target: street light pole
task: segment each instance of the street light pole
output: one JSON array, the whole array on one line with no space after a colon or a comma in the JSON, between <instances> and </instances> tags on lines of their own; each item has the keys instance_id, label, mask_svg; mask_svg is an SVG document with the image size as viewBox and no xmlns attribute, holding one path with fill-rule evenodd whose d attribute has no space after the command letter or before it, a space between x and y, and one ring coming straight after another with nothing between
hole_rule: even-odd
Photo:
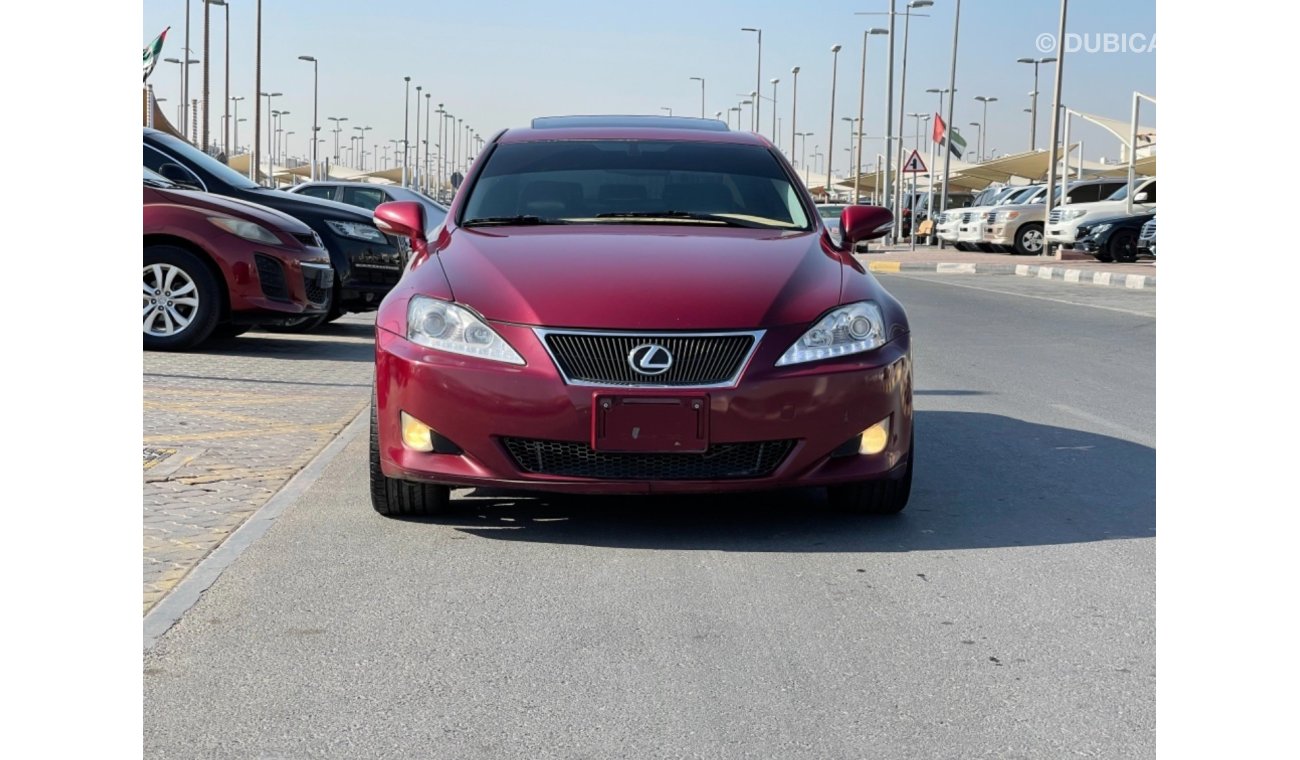
<instances>
[{"instance_id":1,"label":"street light pole","mask_svg":"<svg viewBox=\"0 0 1300 760\"><path fill-rule=\"evenodd\" d=\"M259 161L258 150L261 111L259 94L261 93L261 0L257 0L256 11L256 52L254 100L254 130L250 148L250 179L257 183L257 173Z\"/></svg>"},{"instance_id":2,"label":"street light pole","mask_svg":"<svg viewBox=\"0 0 1300 760\"><path fill-rule=\"evenodd\" d=\"M855 166L854 195L854 204L860 203L860 182L859 178L862 172L862 139L864 130L865 81L867 58L867 44L869 35L880 35L889 34L888 30L880 28L870 28L864 30L859 99L859 111L858 115L859 127L856 143L857 147L856 152L857 158Z\"/></svg>"},{"instance_id":3,"label":"street light pole","mask_svg":"<svg viewBox=\"0 0 1300 760\"><path fill-rule=\"evenodd\" d=\"M444 172L445 160L445 150L444 129L446 114L444 103L440 103L439 108L436 112L440 115L437 147L438 145L438 156L436 164L436 175L435 199L441 200L441 196Z\"/></svg>"},{"instance_id":4,"label":"street light pole","mask_svg":"<svg viewBox=\"0 0 1300 760\"><path fill-rule=\"evenodd\" d=\"M317 133L319 129L318 120L318 61L314 56L302 55L298 59L313 63L313 109L311 151L311 172L310 177L314 182L317 178L317 168L318 160L316 142Z\"/></svg>"},{"instance_id":5,"label":"street light pole","mask_svg":"<svg viewBox=\"0 0 1300 760\"><path fill-rule=\"evenodd\" d=\"M404 76L405 88L404 134L403 141L401 183L404 188L407 184L408 158L409 136L409 106L410 76Z\"/></svg>"},{"instance_id":6,"label":"street light pole","mask_svg":"<svg viewBox=\"0 0 1300 760\"><path fill-rule=\"evenodd\" d=\"M794 147L795 137L799 134L796 130L797 100L797 77L800 71L800 66L794 66L791 71L793 79L792 84L792 101L791 122L792 138L790 148L790 154L793 158L795 146Z\"/></svg>"},{"instance_id":7,"label":"street light pole","mask_svg":"<svg viewBox=\"0 0 1300 760\"><path fill-rule=\"evenodd\" d=\"M838 53L843 47L839 44L834 44L831 49L833 54L831 103L830 104L830 117L828 137L828 148L826 156L826 180L825 191L828 203L830 198L832 176L833 152L834 114L837 78L837 69Z\"/></svg>"},{"instance_id":8,"label":"street light pole","mask_svg":"<svg viewBox=\"0 0 1300 760\"><path fill-rule=\"evenodd\" d=\"M415 139L415 147L414 168L412 180L412 184L418 185L420 172L420 141L419 137L420 131L420 103L423 87L417 85L416 89L415 128L414 126Z\"/></svg>"},{"instance_id":9,"label":"street light pole","mask_svg":"<svg viewBox=\"0 0 1300 760\"><path fill-rule=\"evenodd\" d=\"M762 30L757 28L742 28L742 31L757 32L758 53L757 58L756 83L756 91L761 90ZM759 98L755 98L751 131L755 132L759 132L759 111L760 109Z\"/></svg>"},{"instance_id":10,"label":"street light pole","mask_svg":"<svg viewBox=\"0 0 1300 760\"><path fill-rule=\"evenodd\" d=\"M339 150L339 135L341 132L341 122L348 120L348 117L327 117L327 120L335 122L335 127L332 131L335 133L333 159L336 164L340 161Z\"/></svg>"},{"instance_id":11,"label":"street light pole","mask_svg":"<svg viewBox=\"0 0 1300 760\"><path fill-rule=\"evenodd\" d=\"M1044 63L1049 63L1058 61L1056 57L1049 57L1037 58L1028 57L1017 59L1018 63L1032 64L1034 67L1034 87L1031 93L1031 130L1030 151L1036 150L1036 128L1037 102L1039 83L1039 66Z\"/></svg>"},{"instance_id":12,"label":"street light pole","mask_svg":"<svg viewBox=\"0 0 1300 760\"><path fill-rule=\"evenodd\" d=\"M202 93L202 115L201 148L207 154L209 147L209 122L210 73L210 2L204 2L203 17Z\"/></svg>"},{"instance_id":13,"label":"street light pole","mask_svg":"<svg viewBox=\"0 0 1300 760\"><path fill-rule=\"evenodd\" d=\"M955 94L956 89L955 82L957 67L957 56L959 36L961 0L956 0L954 20L953 42L951 56L947 117L946 122L949 128L955 131L954 118ZM943 187L941 210L946 212L948 205L948 194L952 151L950 147L952 143L950 136L948 142L943 152L944 156Z\"/></svg>"},{"instance_id":14,"label":"street light pole","mask_svg":"<svg viewBox=\"0 0 1300 760\"><path fill-rule=\"evenodd\" d=\"M804 175L805 186L807 187L809 182L808 167L806 159L807 158L806 145L806 137L814 134L810 132L798 132L793 136L803 138L800 141L800 164L804 171ZM793 152L793 144L792 146L792 154Z\"/></svg>"},{"instance_id":15,"label":"street light pole","mask_svg":"<svg viewBox=\"0 0 1300 760\"><path fill-rule=\"evenodd\" d=\"M229 4L224 0L209 0L212 4L224 7L224 25L225 47L224 55L225 79L223 106L223 151L228 161L231 154L230 141L230 112L229 108L230 98L230 43Z\"/></svg>"},{"instance_id":16,"label":"street light pole","mask_svg":"<svg viewBox=\"0 0 1300 760\"><path fill-rule=\"evenodd\" d=\"M690 77L689 79L693 81L699 81L701 89L701 118L705 118L705 79L702 77Z\"/></svg>"},{"instance_id":17,"label":"street light pole","mask_svg":"<svg viewBox=\"0 0 1300 760\"><path fill-rule=\"evenodd\" d=\"M425 163L423 169L423 182L424 192L428 195L431 189L430 184L430 164L431 158L429 150L431 146L429 141L431 130L432 113L431 106L431 92L425 93L426 107L426 114L425 125L426 129L425 142Z\"/></svg>"},{"instance_id":18,"label":"street light pole","mask_svg":"<svg viewBox=\"0 0 1300 760\"><path fill-rule=\"evenodd\" d=\"M272 143L272 133L274 126L272 123L272 98L283 95L280 92L270 93L263 92L259 95L266 97L267 101L268 128L267 157L269 162L273 162L274 158L274 153ZM273 164L268 162L268 181L273 171ZM258 131L255 126L255 133Z\"/></svg>"},{"instance_id":19,"label":"street light pole","mask_svg":"<svg viewBox=\"0 0 1300 760\"><path fill-rule=\"evenodd\" d=\"M190 44L190 0L183 0L185 7L185 28L184 49L182 59L182 94L181 101L183 106L189 103L189 93L188 89L189 81L188 73L189 59L191 51ZM188 120L183 107L182 112L181 129L182 135L189 135Z\"/></svg>"},{"instance_id":20,"label":"street light pole","mask_svg":"<svg viewBox=\"0 0 1300 760\"><path fill-rule=\"evenodd\" d=\"M895 215L897 219L902 212L903 176L903 162L907 159L903 154L902 144L904 132L904 123L907 67L910 37L910 19L913 9L933 6L933 0L908 0L905 11L905 24L900 81L898 130L899 150L895 197ZM895 242L901 241L901 227L895 226L893 232ZM914 14L923 17L929 17L924 14Z\"/></svg>"},{"instance_id":21,"label":"street light pole","mask_svg":"<svg viewBox=\"0 0 1300 760\"><path fill-rule=\"evenodd\" d=\"M1058 142L1059 120L1061 112L1061 99L1064 47L1060 47L1059 53L1060 59L1056 62L1052 106L1051 128L1049 147L1049 162L1044 211L1044 219L1049 219L1053 207L1054 191L1057 178ZM1068 0L1061 0L1059 27L1057 40L1064 40L1068 7ZM1131 143L1129 148L1131 168L1136 145ZM1131 207L1132 184L1130 183L1128 190L1130 213ZM1050 246L1044 245L1042 254L1050 254ZM1130 180L1133 172L1130 167Z\"/></svg>"},{"instance_id":22,"label":"street light pole","mask_svg":"<svg viewBox=\"0 0 1300 760\"><path fill-rule=\"evenodd\" d=\"M370 126L354 126L353 129L359 131L360 135L360 149L364 157L365 151L364 142L365 132L373 128ZM361 168L364 172L364 162Z\"/></svg>"},{"instance_id":23,"label":"street light pole","mask_svg":"<svg viewBox=\"0 0 1300 760\"><path fill-rule=\"evenodd\" d=\"M772 105L772 141L776 146L777 142L777 86L779 82L779 78L772 78L770 82L773 88Z\"/></svg>"},{"instance_id":24,"label":"street light pole","mask_svg":"<svg viewBox=\"0 0 1300 760\"><path fill-rule=\"evenodd\" d=\"M983 115L982 120L979 125L980 129L977 138L978 142L979 162L982 162L986 160L985 144L984 140L985 130L985 126L987 122L987 111L988 103L997 101L997 97L975 96L974 99L983 103Z\"/></svg>"}]
</instances>

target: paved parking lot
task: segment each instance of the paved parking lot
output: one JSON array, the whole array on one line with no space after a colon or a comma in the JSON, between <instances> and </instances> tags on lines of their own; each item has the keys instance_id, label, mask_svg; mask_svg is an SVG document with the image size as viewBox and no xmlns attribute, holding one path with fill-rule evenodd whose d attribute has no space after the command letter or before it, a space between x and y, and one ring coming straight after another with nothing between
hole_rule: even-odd
<instances>
[{"instance_id":1,"label":"paved parking lot","mask_svg":"<svg viewBox=\"0 0 1300 760\"><path fill-rule=\"evenodd\" d=\"M144 353L144 400L143 461L144 484L143 601L146 613L210 552L279 489L368 404L373 373L373 315L349 315L313 334L294 335L255 331L233 339L212 342L191 353Z\"/></svg>"}]
</instances>

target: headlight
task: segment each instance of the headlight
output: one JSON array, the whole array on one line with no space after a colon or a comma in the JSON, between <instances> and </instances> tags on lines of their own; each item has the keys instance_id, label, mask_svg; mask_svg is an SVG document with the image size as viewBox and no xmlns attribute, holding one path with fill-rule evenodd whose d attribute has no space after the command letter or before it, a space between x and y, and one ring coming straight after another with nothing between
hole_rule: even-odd
<instances>
[{"instance_id":1,"label":"headlight","mask_svg":"<svg viewBox=\"0 0 1300 760\"><path fill-rule=\"evenodd\" d=\"M422 296L415 296L410 300L408 308L407 337L412 342L442 351L519 365L526 364L521 356L492 329L469 310L448 302Z\"/></svg>"},{"instance_id":2,"label":"headlight","mask_svg":"<svg viewBox=\"0 0 1300 760\"><path fill-rule=\"evenodd\" d=\"M1080 209L1072 209L1068 210L1063 210L1061 214L1061 220L1071 220L1079 218L1085 215L1088 211Z\"/></svg>"},{"instance_id":3,"label":"headlight","mask_svg":"<svg viewBox=\"0 0 1300 760\"><path fill-rule=\"evenodd\" d=\"M1021 213L1017 211L1004 211L997 214L997 221L1005 222L1016 219Z\"/></svg>"},{"instance_id":4,"label":"headlight","mask_svg":"<svg viewBox=\"0 0 1300 760\"><path fill-rule=\"evenodd\" d=\"M884 322L882 312L874 302L866 301L837 308L823 317L788 349L776 362L776 367L814 361L872 350L884 344Z\"/></svg>"},{"instance_id":5,"label":"headlight","mask_svg":"<svg viewBox=\"0 0 1300 760\"><path fill-rule=\"evenodd\" d=\"M251 241L277 245L282 245L281 240L268 230L260 225L253 222L227 217L214 216L208 218L213 224L232 234Z\"/></svg>"},{"instance_id":6,"label":"headlight","mask_svg":"<svg viewBox=\"0 0 1300 760\"><path fill-rule=\"evenodd\" d=\"M384 234L372 225L362 223L331 220L326 220L326 224L334 233L346 237L385 245L388 241Z\"/></svg>"},{"instance_id":7,"label":"headlight","mask_svg":"<svg viewBox=\"0 0 1300 760\"><path fill-rule=\"evenodd\" d=\"M1109 223L1102 223L1104 224L1099 224L1091 228L1091 234L1097 234L1103 232L1111 228L1113 225Z\"/></svg>"}]
</instances>

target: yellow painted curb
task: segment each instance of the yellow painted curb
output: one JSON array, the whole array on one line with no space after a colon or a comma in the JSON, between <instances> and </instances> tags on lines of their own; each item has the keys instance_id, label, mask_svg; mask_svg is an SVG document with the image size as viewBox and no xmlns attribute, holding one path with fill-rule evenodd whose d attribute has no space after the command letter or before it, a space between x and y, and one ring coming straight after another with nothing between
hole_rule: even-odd
<instances>
[{"instance_id":1,"label":"yellow painted curb","mask_svg":"<svg viewBox=\"0 0 1300 760\"><path fill-rule=\"evenodd\" d=\"M901 262L869 262L869 271L878 272L888 272L897 273L901 271Z\"/></svg>"}]
</instances>

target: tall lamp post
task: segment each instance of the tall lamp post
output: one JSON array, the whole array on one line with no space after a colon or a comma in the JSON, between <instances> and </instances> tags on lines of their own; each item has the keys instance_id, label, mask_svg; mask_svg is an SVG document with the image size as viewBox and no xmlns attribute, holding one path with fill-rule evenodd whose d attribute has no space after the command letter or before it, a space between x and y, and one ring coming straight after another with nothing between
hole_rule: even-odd
<instances>
[{"instance_id":1,"label":"tall lamp post","mask_svg":"<svg viewBox=\"0 0 1300 760\"><path fill-rule=\"evenodd\" d=\"M869 35L886 35L890 32L886 29L873 27L865 30L863 34L863 43L860 84L858 121L859 127L856 144L856 156L854 188L854 203L860 203L860 187L859 178L862 173L862 138L865 131L864 126L865 87L867 56L867 46Z\"/></svg>"},{"instance_id":2,"label":"tall lamp post","mask_svg":"<svg viewBox=\"0 0 1300 760\"><path fill-rule=\"evenodd\" d=\"M348 120L348 117L327 117L328 120L335 122L335 126L333 130L335 136L334 143L333 159L337 164L340 160L339 151L339 135L342 131L341 122Z\"/></svg>"},{"instance_id":3,"label":"tall lamp post","mask_svg":"<svg viewBox=\"0 0 1300 760\"><path fill-rule=\"evenodd\" d=\"M409 106L410 76L404 76L405 88L404 134L403 140L401 184L404 188L407 184L409 133Z\"/></svg>"},{"instance_id":4,"label":"tall lamp post","mask_svg":"<svg viewBox=\"0 0 1300 760\"><path fill-rule=\"evenodd\" d=\"M316 137L319 130L318 117L318 61L314 56L302 55L298 59L313 63L313 114L311 132L311 172L310 176L313 181L317 179L317 169L318 161Z\"/></svg>"},{"instance_id":5,"label":"tall lamp post","mask_svg":"<svg viewBox=\"0 0 1300 760\"><path fill-rule=\"evenodd\" d=\"M828 137L828 149L826 155L826 182L825 189L828 202L830 199L831 173L833 161L833 144L835 99L836 93L838 52L843 48L840 44L834 44L831 49L833 55L831 100L830 105L830 117Z\"/></svg>"},{"instance_id":6,"label":"tall lamp post","mask_svg":"<svg viewBox=\"0 0 1300 760\"><path fill-rule=\"evenodd\" d=\"M179 64L182 72L187 70L188 63L199 63L200 59L187 57L184 60L176 58L163 58L164 62ZM184 110L182 108L180 120L176 126L181 131L182 135L188 134L186 127L187 121ZM181 87L182 96L181 101L182 105L189 103L185 96L187 89L187 82L182 78ZM187 76L183 72L181 77Z\"/></svg>"},{"instance_id":7,"label":"tall lamp post","mask_svg":"<svg viewBox=\"0 0 1300 760\"><path fill-rule=\"evenodd\" d=\"M197 63L197 59L191 60L189 57L192 52L190 45L190 0L183 0L185 7L185 29L184 46L182 51L184 59L176 62L181 63L183 76L181 98L182 110L181 131L183 135L188 135L188 117L184 115L189 102L189 81L188 70L190 62Z\"/></svg>"},{"instance_id":8,"label":"tall lamp post","mask_svg":"<svg viewBox=\"0 0 1300 760\"><path fill-rule=\"evenodd\" d=\"M206 154L209 149L210 123L209 119L210 75L210 13L211 3L204 1L203 14L203 43L202 66L202 109L201 148Z\"/></svg>"},{"instance_id":9,"label":"tall lamp post","mask_svg":"<svg viewBox=\"0 0 1300 760\"><path fill-rule=\"evenodd\" d=\"M424 191L427 195L430 190L430 163L431 159L429 138L430 138L432 116L431 103L431 92L427 92L425 95L426 120L425 118L425 164L422 172L424 179ZM362 147L364 159L364 144Z\"/></svg>"},{"instance_id":10,"label":"tall lamp post","mask_svg":"<svg viewBox=\"0 0 1300 760\"><path fill-rule=\"evenodd\" d=\"M224 57L225 77L223 119L222 149L228 160L230 155L230 113L229 109L230 95L230 45L229 4L224 0L207 0L208 4L224 7L224 25L225 47ZM205 84L205 104L207 89Z\"/></svg>"},{"instance_id":11,"label":"tall lamp post","mask_svg":"<svg viewBox=\"0 0 1300 760\"><path fill-rule=\"evenodd\" d=\"M758 51L757 56L756 83L756 91L761 90L761 80L762 29L756 28L742 28L742 31L753 32L757 34ZM759 98L755 98L751 131L758 132L760 106L759 105Z\"/></svg>"},{"instance_id":12,"label":"tall lamp post","mask_svg":"<svg viewBox=\"0 0 1300 760\"><path fill-rule=\"evenodd\" d=\"M793 158L795 148L794 144L795 138L799 133L796 130L797 100L797 77L800 71L800 66L795 66L791 68L792 78L792 93L791 130L792 138L790 148L790 154Z\"/></svg>"},{"instance_id":13,"label":"tall lamp post","mask_svg":"<svg viewBox=\"0 0 1300 760\"><path fill-rule=\"evenodd\" d=\"M1034 86L1031 94L1031 128L1030 151L1036 150L1036 129L1037 103L1039 88L1039 65L1056 62L1058 58L1049 56L1040 58L1027 57L1018 59L1016 63L1032 64L1034 68Z\"/></svg>"},{"instance_id":14,"label":"tall lamp post","mask_svg":"<svg viewBox=\"0 0 1300 760\"><path fill-rule=\"evenodd\" d=\"M905 11L904 30L904 35L900 81L898 129L898 137L900 145L895 195L895 217L898 218L903 209L902 203L903 185L903 163L906 159L901 148L904 132L906 81L910 31L910 19L913 14L921 17L929 17L925 14L914 14L913 9L929 7L933 5L933 0L908 0ZM894 238L896 242L901 240L901 227L897 226L894 229Z\"/></svg>"},{"instance_id":15,"label":"tall lamp post","mask_svg":"<svg viewBox=\"0 0 1300 760\"><path fill-rule=\"evenodd\" d=\"M414 168L411 179L413 184L418 186L420 173L420 105L423 86L416 86L415 113L416 118L414 130L415 136L415 145Z\"/></svg>"},{"instance_id":16,"label":"tall lamp post","mask_svg":"<svg viewBox=\"0 0 1300 760\"><path fill-rule=\"evenodd\" d=\"M779 78L772 78L770 81L773 89L772 102L772 141L774 145L778 143L777 134L777 86L780 80Z\"/></svg>"},{"instance_id":17,"label":"tall lamp post","mask_svg":"<svg viewBox=\"0 0 1300 760\"><path fill-rule=\"evenodd\" d=\"M372 126L354 126L353 129L358 131L360 135L360 149L364 157L365 147L364 142L365 136L365 132L371 130ZM364 172L364 162L361 168Z\"/></svg>"},{"instance_id":18,"label":"tall lamp post","mask_svg":"<svg viewBox=\"0 0 1300 760\"><path fill-rule=\"evenodd\" d=\"M983 114L981 122L977 125L980 127L977 137L978 144L979 162L985 161L985 144L984 140L985 130L985 126L987 122L987 111L988 103L998 101L997 97L975 96L975 100L982 102L983 106ZM972 121L972 125L976 124Z\"/></svg>"},{"instance_id":19,"label":"tall lamp post","mask_svg":"<svg viewBox=\"0 0 1300 760\"><path fill-rule=\"evenodd\" d=\"M269 162L273 161L273 150L272 145L273 125L271 124L272 108L272 98L282 96L282 93L276 92L269 93L265 92L258 93L267 99L268 128L267 141L267 157ZM258 133L260 130L258 123L258 115L255 113L255 132L254 136L255 140L259 137ZM273 163L268 163L268 181L270 178L270 174L273 170ZM259 111L260 109L260 100L259 102Z\"/></svg>"},{"instance_id":20,"label":"tall lamp post","mask_svg":"<svg viewBox=\"0 0 1300 760\"><path fill-rule=\"evenodd\" d=\"M690 81L699 81L701 89L701 118L705 118L705 79L702 77L690 77Z\"/></svg>"},{"instance_id":21,"label":"tall lamp post","mask_svg":"<svg viewBox=\"0 0 1300 760\"><path fill-rule=\"evenodd\" d=\"M728 124L730 127L730 112L736 112L736 116L737 120L736 127L738 129L740 128L740 124L741 114L743 111L741 107L737 106L738 107L732 107L728 109Z\"/></svg>"},{"instance_id":22,"label":"tall lamp post","mask_svg":"<svg viewBox=\"0 0 1300 760\"><path fill-rule=\"evenodd\" d=\"M806 137L815 134L811 132L796 132L793 137L803 138L800 142L800 159L799 163L804 170L804 176L805 186L807 187L809 180L808 167L806 159L807 155L806 148ZM793 144L792 146L792 154L793 152Z\"/></svg>"},{"instance_id":23,"label":"tall lamp post","mask_svg":"<svg viewBox=\"0 0 1300 760\"><path fill-rule=\"evenodd\" d=\"M257 182L257 176L258 166L260 162L258 154L261 108L260 98L255 96L260 95L262 82L261 75L261 47L262 37L261 32L262 4L261 0L257 0L255 19L255 69L253 137L250 143L250 157L249 168L251 181Z\"/></svg>"},{"instance_id":24,"label":"tall lamp post","mask_svg":"<svg viewBox=\"0 0 1300 760\"><path fill-rule=\"evenodd\" d=\"M439 116L439 125L437 142L438 152L436 164L436 171L435 198L441 201L441 197L445 160L444 162L445 154L443 130L446 116L445 104L440 103L436 112Z\"/></svg>"}]
</instances>

